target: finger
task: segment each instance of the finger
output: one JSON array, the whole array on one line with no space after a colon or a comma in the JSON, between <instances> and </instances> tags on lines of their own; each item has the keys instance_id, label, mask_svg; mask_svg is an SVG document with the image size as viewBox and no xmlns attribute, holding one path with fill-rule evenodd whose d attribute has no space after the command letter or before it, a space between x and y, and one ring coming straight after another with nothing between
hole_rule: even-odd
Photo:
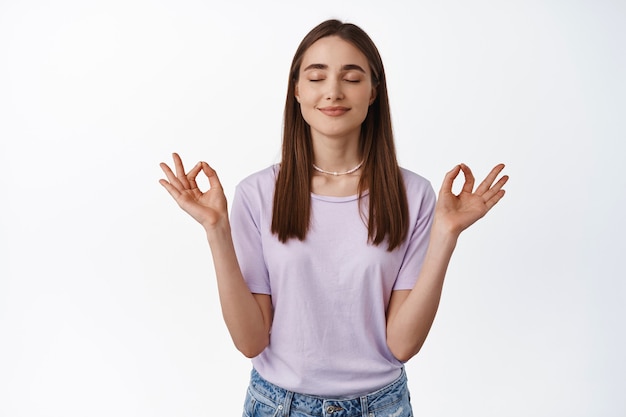
<instances>
[{"instance_id":1,"label":"finger","mask_svg":"<svg viewBox=\"0 0 626 417\"><path fill-rule=\"evenodd\" d=\"M501 189L495 194L487 201L485 203L487 210L488 211L503 198L505 194L505 190Z\"/></svg>"},{"instance_id":2,"label":"finger","mask_svg":"<svg viewBox=\"0 0 626 417\"><path fill-rule=\"evenodd\" d=\"M170 184L179 189L184 189L183 185L181 183L176 176L172 171L168 165L162 162L160 165L161 168L165 174Z\"/></svg>"},{"instance_id":3,"label":"finger","mask_svg":"<svg viewBox=\"0 0 626 417\"><path fill-rule=\"evenodd\" d=\"M497 164L491 171L487 176L481 183L477 189L475 194L482 195L488 191L501 171L504 169L505 165L503 164Z\"/></svg>"},{"instance_id":4,"label":"finger","mask_svg":"<svg viewBox=\"0 0 626 417\"><path fill-rule=\"evenodd\" d=\"M191 189L195 189L198 188L196 181L196 178L199 173L202 169L201 162L199 162L187 173L186 177L189 183Z\"/></svg>"},{"instance_id":5,"label":"finger","mask_svg":"<svg viewBox=\"0 0 626 417\"><path fill-rule=\"evenodd\" d=\"M176 201L181 194L179 190L167 181L163 179L160 179L159 182L169 193Z\"/></svg>"},{"instance_id":6,"label":"finger","mask_svg":"<svg viewBox=\"0 0 626 417\"><path fill-rule=\"evenodd\" d=\"M452 189L454 181L458 175L461 169L461 165L456 165L453 169L446 173L440 191L440 195L452 193Z\"/></svg>"},{"instance_id":7,"label":"finger","mask_svg":"<svg viewBox=\"0 0 626 417\"><path fill-rule=\"evenodd\" d=\"M464 164L461 164L460 166L465 178L465 181L462 190L462 192L472 193L475 182L475 178L472 172L468 166Z\"/></svg>"},{"instance_id":8,"label":"finger","mask_svg":"<svg viewBox=\"0 0 626 417\"><path fill-rule=\"evenodd\" d=\"M209 181L210 187L212 189L216 188L219 189L223 189L220 181L215 170L207 163L205 162L201 162L201 166L204 173L207 177Z\"/></svg>"},{"instance_id":9,"label":"finger","mask_svg":"<svg viewBox=\"0 0 626 417\"><path fill-rule=\"evenodd\" d=\"M173 156L176 173L176 175L183 187L183 188L188 189L190 188L190 185L185 173L183 164L182 160L178 154L173 152L172 156Z\"/></svg>"},{"instance_id":10,"label":"finger","mask_svg":"<svg viewBox=\"0 0 626 417\"><path fill-rule=\"evenodd\" d=\"M502 188L507 182L509 178L509 175L505 175L499 179L488 191L483 194L483 199L487 202L502 189Z\"/></svg>"}]
</instances>

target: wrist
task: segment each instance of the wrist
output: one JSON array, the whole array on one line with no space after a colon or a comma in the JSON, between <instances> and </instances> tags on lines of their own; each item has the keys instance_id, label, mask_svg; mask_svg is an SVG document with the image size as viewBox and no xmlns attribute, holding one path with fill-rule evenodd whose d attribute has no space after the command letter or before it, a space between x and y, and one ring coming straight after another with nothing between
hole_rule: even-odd
<instances>
[{"instance_id":1,"label":"wrist","mask_svg":"<svg viewBox=\"0 0 626 417\"><path fill-rule=\"evenodd\" d=\"M225 218L214 223L208 224L203 224L207 238L210 243L214 241L218 241L226 237L230 238L231 234L230 224L227 218Z\"/></svg>"},{"instance_id":2,"label":"wrist","mask_svg":"<svg viewBox=\"0 0 626 417\"><path fill-rule=\"evenodd\" d=\"M457 228L452 227L440 221L435 217L435 218L431 227L430 236L430 240L439 243L443 244L447 246L450 245L454 247L462 231Z\"/></svg>"}]
</instances>

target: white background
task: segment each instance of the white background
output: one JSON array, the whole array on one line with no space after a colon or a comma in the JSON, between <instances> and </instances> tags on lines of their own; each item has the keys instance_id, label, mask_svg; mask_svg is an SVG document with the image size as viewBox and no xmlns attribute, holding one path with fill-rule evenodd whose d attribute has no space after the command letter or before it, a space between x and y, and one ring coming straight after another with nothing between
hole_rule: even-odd
<instances>
[{"instance_id":1,"label":"white background","mask_svg":"<svg viewBox=\"0 0 626 417\"><path fill-rule=\"evenodd\" d=\"M511 178L505 199L461 238L449 270L439 314L423 350L407 366L415 411L418 416L625 416L626 289L623 256L625 190L623 142L626 138L626 4L621 1L442 1L386 2L361 0L300 2L252 1L215 2L194 0L26 1L0 0L0 416L239 416L251 364L234 349L221 318L210 254L201 227L180 210L158 182L162 175L158 164L177 150L190 165L201 159L215 166L230 197L238 180L278 160L284 98L290 61L301 38L318 22L333 17L359 24L377 42L386 66L400 164L429 178L437 190L445 172L458 162L468 163L481 178L497 162L505 162Z\"/></svg>"}]
</instances>

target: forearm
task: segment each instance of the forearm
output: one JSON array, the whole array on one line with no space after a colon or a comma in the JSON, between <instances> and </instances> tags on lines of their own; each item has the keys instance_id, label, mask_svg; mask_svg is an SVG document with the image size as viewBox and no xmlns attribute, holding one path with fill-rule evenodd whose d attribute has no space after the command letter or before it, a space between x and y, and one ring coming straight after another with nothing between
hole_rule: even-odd
<instances>
[{"instance_id":1,"label":"forearm","mask_svg":"<svg viewBox=\"0 0 626 417\"><path fill-rule=\"evenodd\" d=\"M423 265L416 284L399 306L389 313L387 320L387 342L391 351L398 360L406 361L419 352L429 332L437 312L442 292L443 285L447 269L458 238L458 233L448 232L439 227L435 221L431 230L430 241Z\"/></svg>"},{"instance_id":2,"label":"forearm","mask_svg":"<svg viewBox=\"0 0 626 417\"><path fill-rule=\"evenodd\" d=\"M219 296L223 317L235 346L247 357L253 357L262 352L269 342L269 331L271 324L271 317L268 312L264 313L254 296L250 291L242 275L235 252L229 225L227 219L221 225L206 229L207 237L211 250L217 281Z\"/></svg>"}]
</instances>

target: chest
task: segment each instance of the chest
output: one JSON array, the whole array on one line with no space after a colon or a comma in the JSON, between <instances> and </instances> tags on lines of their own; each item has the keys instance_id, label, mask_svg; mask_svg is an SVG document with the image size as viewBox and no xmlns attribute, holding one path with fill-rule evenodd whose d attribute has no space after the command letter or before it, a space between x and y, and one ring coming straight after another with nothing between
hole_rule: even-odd
<instances>
[{"instance_id":1,"label":"chest","mask_svg":"<svg viewBox=\"0 0 626 417\"><path fill-rule=\"evenodd\" d=\"M312 212L310 228L304 242L293 238L286 243L281 243L268 230L263 237L264 256L268 271L273 297L279 297L283 294L308 294L317 299L344 298L349 297L367 298L367 294L383 294L388 297L401 267L404 253L402 249L388 252L386 243L376 246L369 243L366 218L359 209L359 203L356 199L349 201L327 201L313 199L312 204Z\"/></svg>"}]
</instances>

